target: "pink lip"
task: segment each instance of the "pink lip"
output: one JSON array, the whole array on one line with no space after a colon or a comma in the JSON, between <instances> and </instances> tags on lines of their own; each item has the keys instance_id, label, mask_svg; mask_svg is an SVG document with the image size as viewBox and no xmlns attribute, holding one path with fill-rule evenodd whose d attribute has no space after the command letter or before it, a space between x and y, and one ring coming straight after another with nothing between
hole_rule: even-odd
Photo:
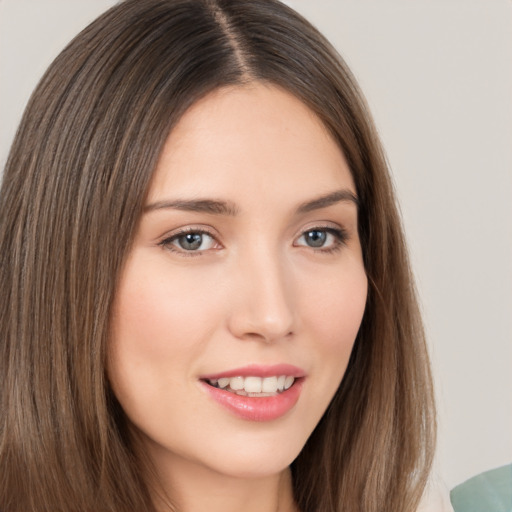
<instances>
[{"instance_id":1,"label":"pink lip","mask_svg":"<svg viewBox=\"0 0 512 512\"><path fill-rule=\"evenodd\" d=\"M300 368L293 365L286 364L266 365L260 365L252 364L254 365L249 365L239 368L229 370L218 373L205 375L200 377L202 380L211 379L228 378L240 376L245 377L250 376L265 377L285 375L292 376L296 378L305 377L306 373Z\"/></svg>"},{"instance_id":2,"label":"pink lip","mask_svg":"<svg viewBox=\"0 0 512 512\"><path fill-rule=\"evenodd\" d=\"M292 409L299 399L305 377L305 371L293 365L283 364L269 366L251 365L201 377L201 384L210 397L233 414L245 420L262 422L275 420L283 416ZM205 380L241 376L251 376L266 377L286 375L295 377L295 382L290 388L274 396L262 397L253 397L243 396L209 385Z\"/></svg>"},{"instance_id":3,"label":"pink lip","mask_svg":"<svg viewBox=\"0 0 512 512\"><path fill-rule=\"evenodd\" d=\"M262 422L276 420L290 411L297 402L301 392L304 378L295 381L293 385L288 389L276 395L267 397L253 397L243 396L209 385L204 381L200 381L203 387L215 401L240 418L245 420Z\"/></svg>"}]
</instances>

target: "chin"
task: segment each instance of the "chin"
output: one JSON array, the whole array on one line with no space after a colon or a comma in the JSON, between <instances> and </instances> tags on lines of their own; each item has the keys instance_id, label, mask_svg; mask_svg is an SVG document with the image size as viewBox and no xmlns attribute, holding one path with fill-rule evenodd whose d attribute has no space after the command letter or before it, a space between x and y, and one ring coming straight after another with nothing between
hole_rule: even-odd
<instances>
[{"instance_id":1,"label":"chin","mask_svg":"<svg viewBox=\"0 0 512 512\"><path fill-rule=\"evenodd\" d=\"M232 478L253 479L261 479L278 474L286 470L299 454L307 439L307 435L276 430L268 427L262 432L257 432L238 434L234 431L220 435L209 436L208 439L198 439L194 444L186 442L177 447L173 442L166 446L161 444L151 443L152 458L171 468L194 471Z\"/></svg>"},{"instance_id":2,"label":"chin","mask_svg":"<svg viewBox=\"0 0 512 512\"><path fill-rule=\"evenodd\" d=\"M239 454L228 455L221 464L217 463L212 469L217 473L234 478L250 480L262 479L276 475L281 473L288 468L298 454L294 456L275 456L271 455L267 456L256 455L251 458L240 457Z\"/></svg>"}]
</instances>

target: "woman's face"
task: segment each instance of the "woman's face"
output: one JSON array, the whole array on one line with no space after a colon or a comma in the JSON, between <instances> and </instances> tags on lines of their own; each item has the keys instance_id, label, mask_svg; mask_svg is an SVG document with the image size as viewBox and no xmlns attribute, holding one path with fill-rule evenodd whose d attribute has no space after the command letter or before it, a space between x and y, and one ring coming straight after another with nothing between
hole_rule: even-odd
<instances>
[{"instance_id":1,"label":"woman's face","mask_svg":"<svg viewBox=\"0 0 512 512\"><path fill-rule=\"evenodd\" d=\"M108 372L115 395L143 439L156 466L174 471L193 467L239 477L255 477L279 473L293 461L322 416L343 377L365 307L367 284L359 239L355 186L343 155L317 117L296 98L276 87L259 84L218 90L196 103L182 118L168 138L153 179L144 212L117 291Z\"/></svg>"}]
</instances>

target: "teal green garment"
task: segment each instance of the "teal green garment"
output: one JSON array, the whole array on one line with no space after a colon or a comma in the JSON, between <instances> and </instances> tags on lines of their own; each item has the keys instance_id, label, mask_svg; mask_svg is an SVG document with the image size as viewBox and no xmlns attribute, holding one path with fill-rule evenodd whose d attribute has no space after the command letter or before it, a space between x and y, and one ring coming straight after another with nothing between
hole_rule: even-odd
<instances>
[{"instance_id":1,"label":"teal green garment","mask_svg":"<svg viewBox=\"0 0 512 512\"><path fill-rule=\"evenodd\" d=\"M512 464L482 473L459 485L451 491L451 500L455 512L512 512Z\"/></svg>"}]
</instances>

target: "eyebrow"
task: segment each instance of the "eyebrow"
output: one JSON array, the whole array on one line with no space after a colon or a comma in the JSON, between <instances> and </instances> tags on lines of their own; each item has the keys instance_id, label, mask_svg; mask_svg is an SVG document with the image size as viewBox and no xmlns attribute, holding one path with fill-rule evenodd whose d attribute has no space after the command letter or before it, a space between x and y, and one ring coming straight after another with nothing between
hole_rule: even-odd
<instances>
[{"instance_id":1,"label":"eyebrow","mask_svg":"<svg viewBox=\"0 0 512 512\"><path fill-rule=\"evenodd\" d=\"M334 192L303 203L297 208L297 213L301 214L328 207L340 202L353 202L359 208L359 201L356 195L348 189L342 189Z\"/></svg>"},{"instance_id":2,"label":"eyebrow","mask_svg":"<svg viewBox=\"0 0 512 512\"><path fill-rule=\"evenodd\" d=\"M221 215L234 216L238 214L238 209L234 203L210 199L194 199L190 200L178 199L177 200L165 201L159 201L146 206L144 209L144 213L151 211L162 209L174 209L186 211Z\"/></svg>"},{"instance_id":3,"label":"eyebrow","mask_svg":"<svg viewBox=\"0 0 512 512\"><path fill-rule=\"evenodd\" d=\"M235 216L239 213L239 209L233 202L210 199L193 199L189 200L181 199L160 201L147 205L144 209L144 213L162 209L175 209L185 211L204 213L218 215ZM328 207L340 202L352 202L359 207L359 202L357 197L354 193L347 189L342 189L300 204L296 210L297 215Z\"/></svg>"}]
</instances>

